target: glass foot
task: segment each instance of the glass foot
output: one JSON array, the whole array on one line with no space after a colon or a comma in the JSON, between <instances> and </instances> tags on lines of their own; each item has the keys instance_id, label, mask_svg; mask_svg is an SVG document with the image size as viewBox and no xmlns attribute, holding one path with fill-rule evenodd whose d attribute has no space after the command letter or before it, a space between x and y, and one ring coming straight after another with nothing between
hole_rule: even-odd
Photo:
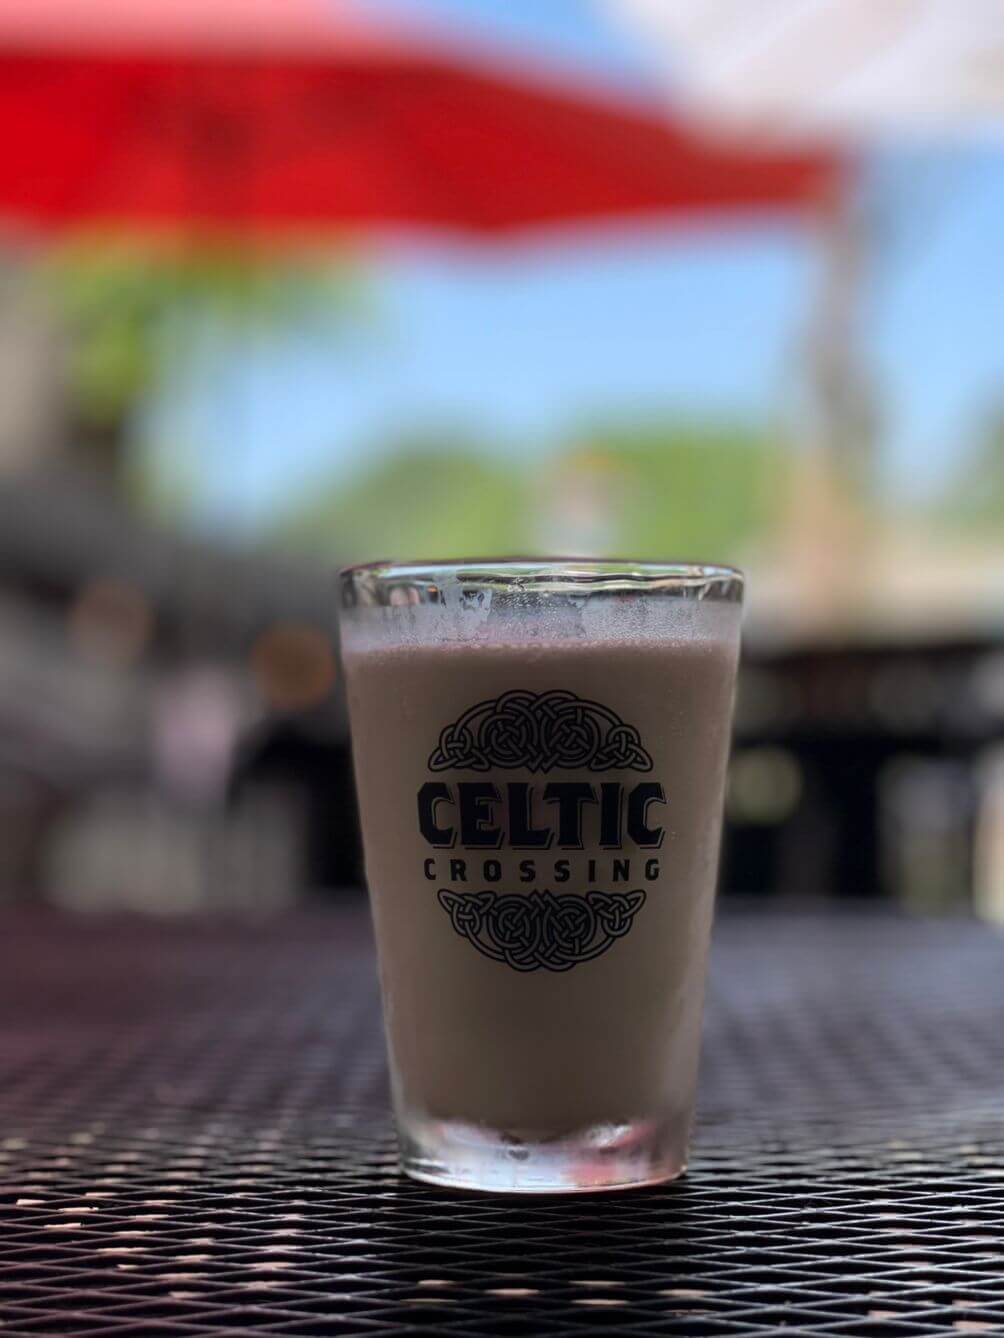
<instances>
[{"instance_id":1,"label":"glass foot","mask_svg":"<svg viewBox=\"0 0 1004 1338\"><path fill-rule=\"evenodd\" d=\"M680 1176L686 1169L687 1129L674 1122L672 1126L641 1120L594 1125L553 1137L505 1132L462 1122L410 1115L399 1119L401 1167L406 1174L421 1181L451 1188L500 1193L545 1194L603 1192L664 1183Z\"/></svg>"}]
</instances>

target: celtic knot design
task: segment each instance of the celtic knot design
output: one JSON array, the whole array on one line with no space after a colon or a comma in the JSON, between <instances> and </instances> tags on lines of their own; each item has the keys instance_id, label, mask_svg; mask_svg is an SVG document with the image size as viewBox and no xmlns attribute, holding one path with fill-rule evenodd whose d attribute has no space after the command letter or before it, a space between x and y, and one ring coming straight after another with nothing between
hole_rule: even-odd
<instances>
[{"instance_id":1,"label":"celtic knot design","mask_svg":"<svg viewBox=\"0 0 1004 1338\"><path fill-rule=\"evenodd\" d=\"M587 768L595 772L615 769L652 770L652 759L642 745L636 728L624 722L616 713L598 703L583 699L568 691L554 690L538 694L524 690L513 690L473 706L443 730L427 764L432 772L462 768L480 771L523 768L533 772L547 772L555 768Z\"/></svg>"},{"instance_id":2,"label":"celtic knot design","mask_svg":"<svg viewBox=\"0 0 1004 1338\"><path fill-rule=\"evenodd\" d=\"M440 888L437 895L456 933L468 940L481 954L524 973L542 968L560 973L601 955L630 930L635 915L645 902L646 894L640 889L620 893L591 890L583 894L555 894L549 891L522 894L498 893L490 890L471 892Z\"/></svg>"}]
</instances>

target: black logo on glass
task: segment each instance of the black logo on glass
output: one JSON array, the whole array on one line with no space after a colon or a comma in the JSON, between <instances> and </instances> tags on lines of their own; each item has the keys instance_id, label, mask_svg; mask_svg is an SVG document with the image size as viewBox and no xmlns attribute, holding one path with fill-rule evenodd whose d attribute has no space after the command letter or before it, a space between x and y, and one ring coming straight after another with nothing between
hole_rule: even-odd
<instances>
[{"instance_id":1,"label":"black logo on glass","mask_svg":"<svg viewBox=\"0 0 1004 1338\"><path fill-rule=\"evenodd\" d=\"M560 689L541 693L515 689L474 705L442 730L428 761L430 772L512 770L545 773L560 769L651 772L653 765L636 729L607 707ZM602 955L630 929L647 896L641 888L620 892L592 888L580 893L556 893L548 889L520 893L440 887L437 897L455 932L485 956L523 973L540 969L563 972ZM559 807L558 844L565 849L583 849L582 808L602 801L601 845L605 849L621 849L621 803L626 803L629 836L637 848L660 846L663 829L646 825L648 804L665 801L661 784L639 781L627 795L621 782L605 782L598 787L581 781L547 782L543 800ZM459 793L463 846L501 848L504 831L491 825L490 806L502 798L497 787L487 783L460 782ZM530 785L508 784L512 848L549 847L552 837L530 823ZM454 846L455 828L437 825L436 805L453 803L453 790L442 782L426 782L419 794L420 828L434 848ZM492 860L497 877L502 865ZM517 817L521 837L514 836Z\"/></svg>"},{"instance_id":2,"label":"black logo on glass","mask_svg":"<svg viewBox=\"0 0 1004 1338\"><path fill-rule=\"evenodd\" d=\"M630 929L634 915L644 903L646 894L642 889L621 893L591 890L583 894L556 894L546 891L520 895L490 891L462 892L443 888L437 892L440 903L450 916L452 927L482 954L522 972L543 968L556 972L567 971L579 963L598 957Z\"/></svg>"},{"instance_id":3,"label":"black logo on glass","mask_svg":"<svg viewBox=\"0 0 1004 1338\"><path fill-rule=\"evenodd\" d=\"M652 760L641 744L638 731L606 707L561 689L538 694L516 689L473 706L455 722L444 728L428 763L430 770L469 769L478 771L523 768L532 772L548 772L555 768L585 768L597 772L613 769L652 770Z\"/></svg>"}]
</instances>

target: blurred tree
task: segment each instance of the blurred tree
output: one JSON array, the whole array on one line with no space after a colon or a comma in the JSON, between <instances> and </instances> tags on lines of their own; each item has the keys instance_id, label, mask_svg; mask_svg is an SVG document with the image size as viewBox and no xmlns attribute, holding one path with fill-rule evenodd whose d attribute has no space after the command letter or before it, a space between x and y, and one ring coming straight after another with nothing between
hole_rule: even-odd
<instances>
[{"instance_id":1,"label":"blurred tree","mask_svg":"<svg viewBox=\"0 0 1004 1338\"><path fill-rule=\"evenodd\" d=\"M953 528L982 533L1004 539L1004 404L989 415L975 448L963 455L954 478L937 507L938 518Z\"/></svg>"},{"instance_id":2,"label":"blurred tree","mask_svg":"<svg viewBox=\"0 0 1004 1338\"><path fill-rule=\"evenodd\" d=\"M438 440L436 444L412 441L390 457L383 457L353 481L313 490L300 506L293 509L276 532L281 541L358 561L386 556L430 555L443 558L482 555L524 549L530 531L529 482L523 466L508 465L468 444Z\"/></svg>"},{"instance_id":3,"label":"blurred tree","mask_svg":"<svg viewBox=\"0 0 1004 1338\"><path fill-rule=\"evenodd\" d=\"M783 451L749 428L657 425L598 428L582 433L574 446L544 455L524 452L509 462L465 442L410 443L365 469L356 478L316 489L288 514L275 535L282 542L357 560L386 555L430 554L445 557L531 551L633 556L730 558L747 552L752 543L768 534L781 504L786 463Z\"/></svg>"},{"instance_id":4,"label":"blurred tree","mask_svg":"<svg viewBox=\"0 0 1004 1338\"><path fill-rule=\"evenodd\" d=\"M654 423L645 426L598 428L580 435L580 444L558 455L544 479L539 539L545 543L549 532L559 538L561 548L640 557L691 557L725 560L743 555L777 523L788 457L781 447L750 427Z\"/></svg>"},{"instance_id":5,"label":"blurred tree","mask_svg":"<svg viewBox=\"0 0 1004 1338\"><path fill-rule=\"evenodd\" d=\"M122 482L124 449L130 421L140 401L192 352L193 332L208 324L235 334L257 326L271 327L361 311L361 287L347 263L333 262L328 252L285 253L226 240L177 243L119 236L87 235L59 244L42 263L40 276L68 336L68 375L71 450L117 482Z\"/></svg>"}]
</instances>

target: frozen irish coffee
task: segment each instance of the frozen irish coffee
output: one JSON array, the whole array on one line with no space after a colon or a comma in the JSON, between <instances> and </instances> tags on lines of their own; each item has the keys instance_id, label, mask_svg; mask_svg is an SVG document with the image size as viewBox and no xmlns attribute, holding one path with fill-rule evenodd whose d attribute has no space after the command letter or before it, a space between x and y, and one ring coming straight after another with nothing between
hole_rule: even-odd
<instances>
[{"instance_id":1,"label":"frozen irish coffee","mask_svg":"<svg viewBox=\"0 0 1004 1338\"><path fill-rule=\"evenodd\" d=\"M672 1178L683 1170L695 1088L706 955L712 912L739 629L742 578L729 568L569 561L378 565L343 572L341 628L368 881L375 924L403 1168L416 1177L456 1186L525 1192L610 1189Z\"/></svg>"}]
</instances>

